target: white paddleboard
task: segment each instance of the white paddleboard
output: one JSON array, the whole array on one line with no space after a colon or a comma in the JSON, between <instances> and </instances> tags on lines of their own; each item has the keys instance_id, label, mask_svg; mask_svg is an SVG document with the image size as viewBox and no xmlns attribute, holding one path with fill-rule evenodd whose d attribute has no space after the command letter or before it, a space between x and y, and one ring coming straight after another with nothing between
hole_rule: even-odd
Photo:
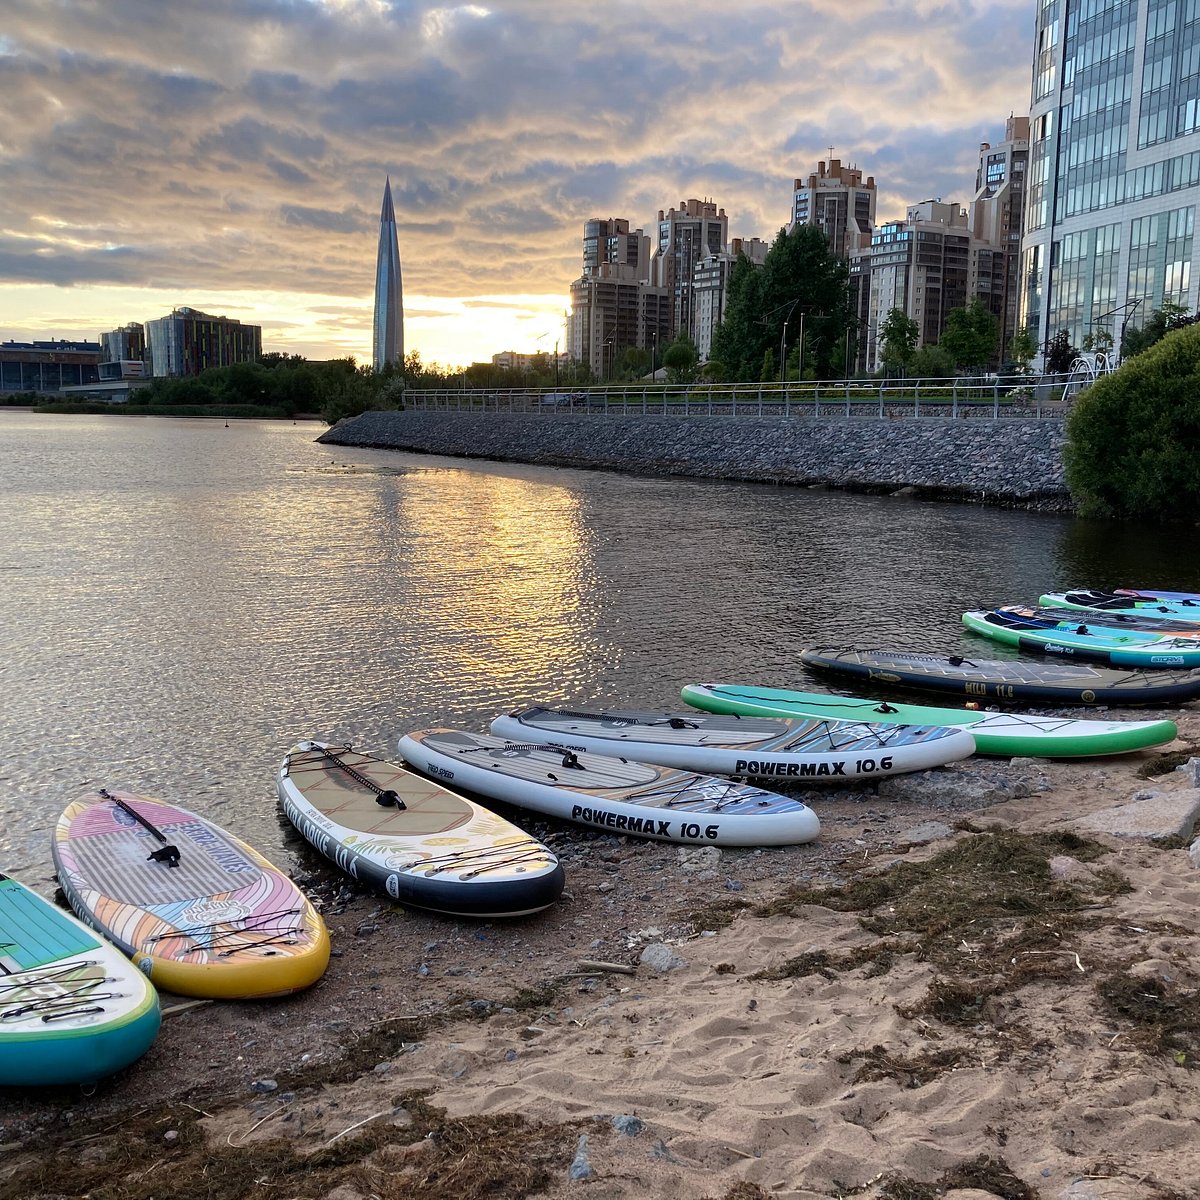
<instances>
[{"instance_id":1,"label":"white paddleboard","mask_svg":"<svg viewBox=\"0 0 1200 1200\"><path fill-rule=\"evenodd\" d=\"M819 818L805 803L746 784L638 761L511 740L496 736L446 729L433 729L406 734L399 742L401 755L418 771L494 799L603 830L687 844L738 846L788 845L811 841L819 835Z\"/></svg>"},{"instance_id":2,"label":"white paddleboard","mask_svg":"<svg viewBox=\"0 0 1200 1200\"><path fill-rule=\"evenodd\" d=\"M491 723L492 734L516 741L552 743L705 773L793 780L834 781L921 771L967 757L975 751L975 740L966 730L919 724L869 723L865 720L812 717L789 719L703 712L672 713L625 710L578 712L534 706L498 717Z\"/></svg>"}]
</instances>

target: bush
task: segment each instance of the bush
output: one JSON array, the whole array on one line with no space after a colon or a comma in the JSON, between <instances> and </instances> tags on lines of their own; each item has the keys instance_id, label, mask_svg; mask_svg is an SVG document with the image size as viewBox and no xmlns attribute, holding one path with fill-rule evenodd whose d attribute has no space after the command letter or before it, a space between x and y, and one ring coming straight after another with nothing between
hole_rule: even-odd
<instances>
[{"instance_id":1,"label":"bush","mask_svg":"<svg viewBox=\"0 0 1200 1200\"><path fill-rule=\"evenodd\" d=\"M1082 393L1069 416L1064 454L1067 484L1078 507L1083 515L1168 522L1196 520L1200 498L1200 325L1171 332L1156 345L1124 363L1117 371L1100 379Z\"/></svg>"}]
</instances>

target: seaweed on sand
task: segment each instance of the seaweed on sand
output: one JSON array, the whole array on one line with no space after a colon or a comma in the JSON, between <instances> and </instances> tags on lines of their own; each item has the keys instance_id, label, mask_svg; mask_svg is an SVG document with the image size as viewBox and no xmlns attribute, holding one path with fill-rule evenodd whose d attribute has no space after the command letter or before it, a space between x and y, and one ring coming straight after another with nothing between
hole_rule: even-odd
<instances>
[{"instance_id":1,"label":"seaweed on sand","mask_svg":"<svg viewBox=\"0 0 1200 1200\"><path fill-rule=\"evenodd\" d=\"M269 1139L242 1146L208 1142L195 1111L162 1111L140 1120L126 1122L105 1141L103 1154L71 1159L60 1153L44 1153L8 1174L0 1184L0 1200L87 1196L91 1200L150 1200L168 1195L174 1200L242 1200L249 1195L284 1196L304 1200L318 1200L343 1185L384 1200L399 1200L416 1195L429 1200L517 1200L535 1193L567 1171L583 1121L556 1125L532 1122L516 1114L492 1114L453 1119L415 1093L396 1099L411 1120L400 1127L379 1121L313 1151L286 1139ZM170 1145L163 1144L167 1128L178 1134ZM590 1136L603 1136L601 1127L588 1123Z\"/></svg>"}]
</instances>

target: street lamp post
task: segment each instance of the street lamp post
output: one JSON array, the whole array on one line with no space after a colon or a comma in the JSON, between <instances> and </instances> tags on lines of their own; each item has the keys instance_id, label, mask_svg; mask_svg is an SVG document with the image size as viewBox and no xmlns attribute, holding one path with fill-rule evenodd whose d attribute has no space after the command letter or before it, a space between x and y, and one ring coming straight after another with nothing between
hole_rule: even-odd
<instances>
[{"instance_id":1,"label":"street lamp post","mask_svg":"<svg viewBox=\"0 0 1200 1200\"><path fill-rule=\"evenodd\" d=\"M787 311L783 321L781 333L780 378L781 383L786 383L786 336L788 323L793 312L800 301L798 297L787 305ZM803 312L801 312L801 357L803 353ZM779 308L784 307L780 304Z\"/></svg>"}]
</instances>

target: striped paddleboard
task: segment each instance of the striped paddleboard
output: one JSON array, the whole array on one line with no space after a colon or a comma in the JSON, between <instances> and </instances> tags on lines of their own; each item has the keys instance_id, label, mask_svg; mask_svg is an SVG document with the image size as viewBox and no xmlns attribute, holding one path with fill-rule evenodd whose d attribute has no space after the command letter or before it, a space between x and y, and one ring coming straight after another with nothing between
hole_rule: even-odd
<instances>
[{"instance_id":1,"label":"striped paddleboard","mask_svg":"<svg viewBox=\"0 0 1200 1200\"><path fill-rule=\"evenodd\" d=\"M248 845L215 824L187 810L134 793L101 789L69 804L57 823L52 848L60 885L78 916L118 945L160 988L188 996L247 999L286 995L310 986L325 972L330 952L328 935L319 914L291 879Z\"/></svg>"}]
</instances>

